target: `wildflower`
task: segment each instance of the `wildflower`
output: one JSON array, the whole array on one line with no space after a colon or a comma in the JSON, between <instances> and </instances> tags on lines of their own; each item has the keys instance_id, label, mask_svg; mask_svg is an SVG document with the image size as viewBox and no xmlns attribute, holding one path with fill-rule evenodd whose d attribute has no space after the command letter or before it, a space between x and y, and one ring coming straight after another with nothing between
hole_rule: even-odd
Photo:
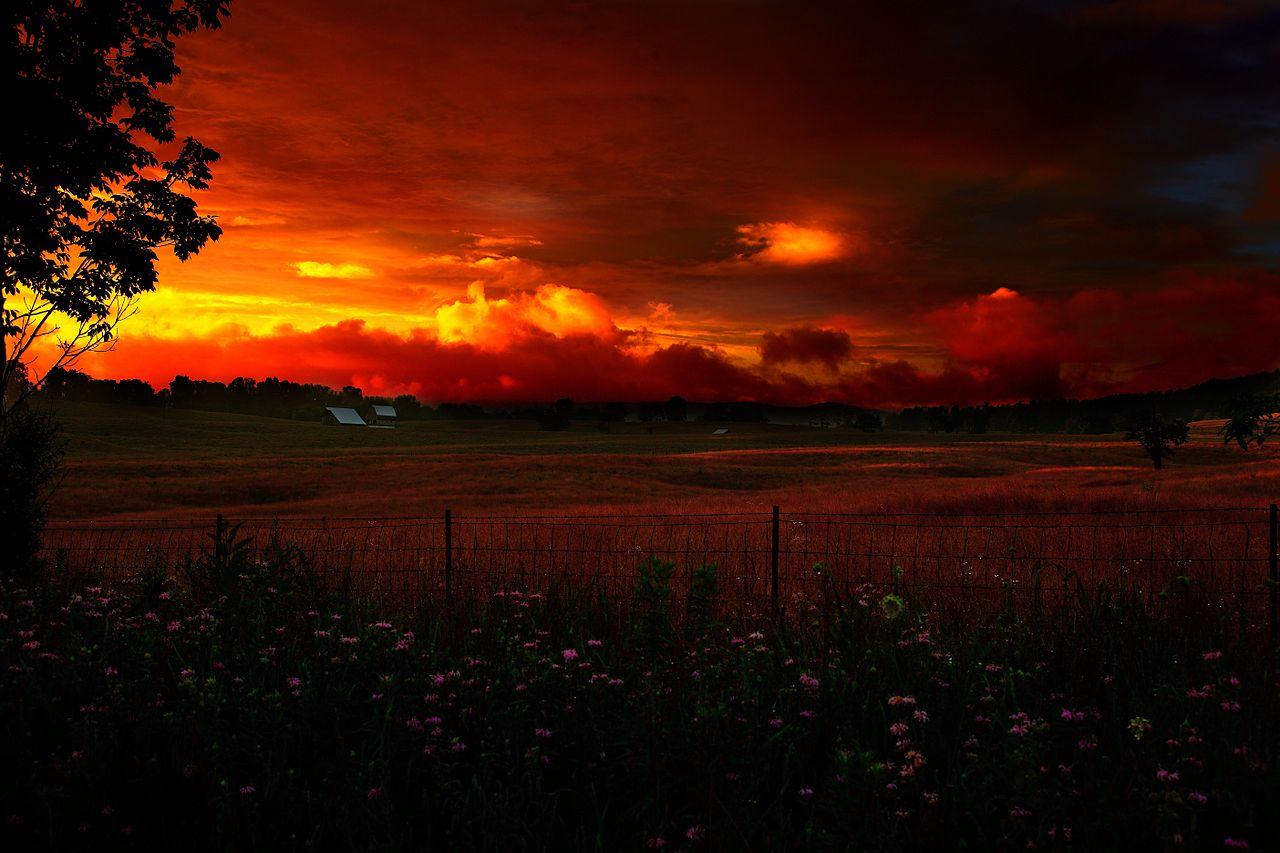
<instances>
[{"instance_id":1,"label":"wildflower","mask_svg":"<svg viewBox=\"0 0 1280 853\"><path fill-rule=\"evenodd\" d=\"M893 696L888 699L888 703L890 706L911 705L916 705L916 700L914 696Z\"/></svg>"},{"instance_id":2,"label":"wildflower","mask_svg":"<svg viewBox=\"0 0 1280 853\"><path fill-rule=\"evenodd\" d=\"M550 738L552 735L552 731L548 729L544 728L536 728L534 731L535 736L542 738Z\"/></svg>"},{"instance_id":3,"label":"wildflower","mask_svg":"<svg viewBox=\"0 0 1280 853\"><path fill-rule=\"evenodd\" d=\"M244 796L248 796L253 794L256 792L256 788L252 785L244 785L239 790L240 794Z\"/></svg>"},{"instance_id":4,"label":"wildflower","mask_svg":"<svg viewBox=\"0 0 1280 853\"><path fill-rule=\"evenodd\" d=\"M600 648L603 644L601 640L595 639L588 639L587 646L593 648Z\"/></svg>"},{"instance_id":5,"label":"wildflower","mask_svg":"<svg viewBox=\"0 0 1280 853\"><path fill-rule=\"evenodd\" d=\"M900 596L891 593L884 596L880 601L880 609L885 619L892 620L898 618L903 612L906 606L905 602Z\"/></svg>"},{"instance_id":6,"label":"wildflower","mask_svg":"<svg viewBox=\"0 0 1280 853\"><path fill-rule=\"evenodd\" d=\"M818 679L807 674L801 674L799 678L799 682L801 686L810 691L816 691L820 685L819 679Z\"/></svg>"},{"instance_id":7,"label":"wildflower","mask_svg":"<svg viewBox=\"0 0 1280 853\"><path fill-rule=\"evenodd\" d=\"M366 795L367 799L372 800L381 797L383 792L381 787L374 787L367 790Z\"/></svg>"},{"instance_id":8,"label":"wildflower","mask_svg":"<svg viewBox=\"0 0 1280 853\"><path fill-rule=\"evenodd\" d=\"M890 733L896 737L900 737L908 731L908 725L902 721L891 725L889 728Z\"/></svg>"},{"instance_id":9,"label":"wildflower","mask_svg":"<svg viewBox=\"0 0 1280 853\"><path fill-rule=\"evenodd\" d=\"M928 714L923 710L915 710L912 715L915 720L920 723L927 723L929 720Z\"/></svg>"},{"instance_id":10,"label":"wildflower","mask_svg":"<svg viewBox=\"0 0 1280 853\"><path fill-rule=\"evenodd\" d=\"M688 828L685 834L687 839L694 841L699 841L705 839L705 828L699 825L695 825Z\"/></svg>"},{"instance_id":11,"label":"wildflower","mask_svg":"<svg viewBox=\"0 0 1280 853\"><path fill-rule=\"evenodd\" d=\"M779 728L783 725L783 720L778 717L774 717L769 720L769 725L774 728Z\"/></svg>"},{"instance_id":12,"label":"wildflower","mask_svg":"<svg viewBox=\"0 0 1280 853\"><path fill-rule=\"evenodd\" d=\"M1231 837L1225 837L1223 841L1223 846L1228 848L1239 849L1249 849L1249 845L1247 841L1242 839L1235 839Z\"/></svg>"},{"instance_id":13,"label":"wildflower","mask_svg":"<svg viewBox=\"0 0 1280 853\"><path fill-rule=\"evenodd\" d=\"M809 798L813 796L815 791L810 787L803 787L798 790L798 795L803 798Z\"/></svg>"},{"instance_id":14,"label":"wildflower","mask_svg":"<svg viewBox=\"0 0 1280 853\"><path fill-rule=\"evenodd\" d=\"M1192 792L1188 794L1187 799L1198 805L1205 805L1208 801L1208 797L1200 792Z\"/></svg>"},{"instance_id":15,"label":"wildflower","mask_svg":"<svg viewBox=\"0 0 1280 853\"><path fill-rule=\"evenodd\" d=\"M1217 661L1223 657L1223 652L1219 650L1205 652L1202 656L1203 660L1208 662Z\"/></svg>"},{"instance_id":16,"label":"wildflower","mask_svg":"<svg viewBox=\"0 0 1280 853\"><path fill-rule=\"evenodd\" d=\"M1062 719L1069 721L1081 721L1085 719L1085 715L1083 712L1075 711L1065 708L1063 708L1060 715Z\"/></svg>"},{"instance_id":17,"label":"wildflower","mask_svg":"<svg viewBox=\"0 0 1280 853\"><path fill-rule=\"evenodd\" d=\"M647 846L652 849L663 849L666 845L666 840L662 837L650 837L647 842Z\"/></svg>"},{"instance_id":18,"label":"wildflower","mask_svg":"<svg viewBox=\"0 0 1280 853\"><path fill-rule=\"evenodd\" d=\"M1144 734L1152 728L1149 720L1140 716L1136 716L1129 721L1128 727L1131 734L1135 740L1141 740Z\"/></svg>"},{"instance_id":19,"label":"wildflower","mask_svg":"<svg viewBox=\"0 0 1280 853\"><path fill-rule=\"evenodd\" d=\"M1156 776L1159 781L1170 783L1177 782L1179 779L1179 775L1177 771L1167 771L1161 767L1157 769Z\"/></svg>"},{"instance_id":20,"label":"wildflower","mask_svg":"<svg viewBox=\"0 0 1280 853\"><path fill-rule=\"evenodd\" d=\"M1023 807L1015 805L1014 807L1010 809L1009 815L1011 819L1023 819L1031 816L1032 812Z\"/></svg>"},{"instance_id":21,"label":"wildflower","mask_svg":"<svg viewBox=\"0 0 1280 853\"><path fill-rule=\"evenodd\" d=\"M562 651L563 660L566 662L570 662L578 658L578 652L572 648L567 648Z\"/></svg>"}]
</instances>

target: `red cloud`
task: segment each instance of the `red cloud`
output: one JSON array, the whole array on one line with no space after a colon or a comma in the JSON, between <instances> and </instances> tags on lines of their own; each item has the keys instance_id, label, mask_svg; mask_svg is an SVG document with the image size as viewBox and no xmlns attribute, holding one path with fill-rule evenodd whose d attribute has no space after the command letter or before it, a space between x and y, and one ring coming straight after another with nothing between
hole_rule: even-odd
<instances>
[{"instance_id":1,"label":"red cloud","mask_svg":"<svg viewBox=\"0 0 1280 853\"><path fill-rule=\"evenodd\" d=\"M1063 299L1034 299L1006 289L928 315L954 366L971 373L989 400L1068 396L1083 397L1115 392L1137 392L1190 385L1208 379L1273 369L1280 365L1280 353L1274 344L1280 334L1280 275L1260 272L1231 277L1185 274L1170 276L1158 290L1133 293L1089 289Z\"/></svg>"},{"instance_id":2,"label":"red cloud","mask_svg":"<svg viewBox=\"0 0 1280 853\"><path fill-rule=\"evenodd\" d=\"M112 378L139 377L161 388L177 373L227 380L238 375L260 378L271 375L338 387L352 383L376 394L412 393L427 401L545 401L567 395L580 400L657 400L677 394L696 400L752 400L798 405L828 400L871 406L992 402L1163 389L1280 367L1280 274L1261 272L1230 278L1187 274L1170 277L1161 289L1139 293L1091 290L1060 298L1031 297L1006 288L925 314L921 326L934 332L940 356L933 370L899 359L885 359L855 370L847 362L856 347L847 332L801 326L764 335L758 366L739 364L717 349L682 342L645 353L630 346L636 336L615 327L593 295L565 288L488 303L490 315L477 320L478 327L500 322L504 335L480 335L475 343L420 330L401 336L354 319L304 332L286 327L261 336L230 325L205 336L170 338L126 334L113 353L96 356L83 365L93 374ZM833 369L827 379L801 378L772 368L782 362L817 362Z\"/></svg>"},{"instance_id":3,"label":"red cloud","mask_svg":"<svg viewBox=\"0 0 1280 853\"><path fill-rule=\"evenodd\" d=\"M802 326L777 333L769 332L765 333L759 350L762 362L767 365L789 362L802 363L820 363L835 372L841 363L852 356L855 347L848 333L844 331Z\"/></svg>"},{"instance_id":4,"label":"red cloud","mask_svg":"<svg viewBox=\"0 0 1280 853\"><path fill-rule=\"evenodd\" d=\"M226 380L238 375L258 377L273 375L338 387L352 383L372 394L412 393L428 401L508 400L541 402L567 395L582 400L654 400L679 394L700 400L798 399L799 383L773 384L732 363L716 350L681 342L646 355L622 349L616 341L581 333L559 337L539 330L509 341L502 350L461 342L444 342L423 332L402 336L366 326L363 321L353 320L304 332L282 328L272 335L256 336L230 326L209 337L172 339L143 336L126 337L110 356L99 356L89 368L96 376L140 377L162 388L178 373Z\"/></svg>"}]
</instances>

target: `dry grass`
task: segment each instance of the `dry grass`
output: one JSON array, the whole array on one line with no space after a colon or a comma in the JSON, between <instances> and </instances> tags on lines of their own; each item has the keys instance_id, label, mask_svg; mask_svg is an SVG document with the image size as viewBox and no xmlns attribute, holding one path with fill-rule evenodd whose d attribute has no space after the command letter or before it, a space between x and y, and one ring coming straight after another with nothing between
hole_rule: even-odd
<instances>
[{"instance_id":1,"label":"dry grass","mask_svg":"<svg viewBox=\"0 0 1280 853\"><path fill-rule=\"evenodd\" d=\"M616 425L613 434L599 433L593 424L577 424L568 432L540 432L529 421L417 422L391 430L363 430L228 414L127 408L90 404L62 404L56 411L69 442L65 479L50 504L54 519L169 518L328 516L436 516L448 507L462 513L594 513L760 511L776 503L791 511L1017 511L1029 509L1138 509L1179 506L1262 506L1276 499L1280 454L1274 446L1248 453L1222 444L1213 421L1195 425L1190 441L1162 473L1154 471L1138 449L1118 436L1071 436L875 434L779 425L742 425L717 438L706 424Z\"/></svg>"}]
</instances>

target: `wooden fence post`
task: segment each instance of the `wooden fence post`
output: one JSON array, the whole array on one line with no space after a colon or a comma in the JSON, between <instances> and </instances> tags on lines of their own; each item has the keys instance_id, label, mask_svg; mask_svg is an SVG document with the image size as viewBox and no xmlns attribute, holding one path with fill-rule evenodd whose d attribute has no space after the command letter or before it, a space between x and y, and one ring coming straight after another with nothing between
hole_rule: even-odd
<instances>
[{"instance_id":1,"label":"wooden fence post","mask_svg":"<svg viewBox=\"0 0 1280 853\"><path fill-rule=\"evenodd\" d=\"M453 567L452 550L452 509L446 509L444 522L445 546L445 566L444 570L445 596L446 602L452 603L452 571Z\"/></svg>"},{"instance_id":2,"label":"wooden fence post","mask_svg":"<svg viewBox=\"0 0 1280 853\"><path fill-rule=\"evenodd\" d=\"M1277 610L1278 556L1278 551L1280 547L1278 523L1278 509L1276 503L1271 503L1269 509L1269 582L1268 586L1270 643L1273 650L1276 649L1278 628L1277 619Z\"/></svg>"},{"instance_id":3,"label":"wooden fence post","mask_svg":"<svg viewBox=\"0 0 1280 853\"><path fill-rule=\"evenodd\" d=\"M775 505L772 509L771 562L771 599L772 617L775 622L779 621L780 613L779 563L780 515L779 506Z\"/></svg>"}]
</instances>

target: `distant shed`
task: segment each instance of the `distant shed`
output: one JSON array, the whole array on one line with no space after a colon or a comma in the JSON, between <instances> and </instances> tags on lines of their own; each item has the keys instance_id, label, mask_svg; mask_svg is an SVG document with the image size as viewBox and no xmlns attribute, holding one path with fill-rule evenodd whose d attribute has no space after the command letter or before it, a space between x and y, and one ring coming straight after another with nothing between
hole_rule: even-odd
<instances>
[{"instance_id":1,"label":"distant shed","mask_svg":"<svg viewBox=\"0 0 1280 853\"><path fill-rule=\"evenodd\" d=\"M717 436L729 434L730 430L727 428L718 428L713 431L713 435L717 435Z\"/></svg>"},{"instance_id":2,"label":"distant shed","mask_svg":"<svg viewBox=\"0 0 1280 853\"><path fill-rule=\"evenodd\" d=\"M327 406L322 417L322 422L329 425L367 426L366 423L355 409L347 407Z\"/></svg>"},{"instance_id":3,"label":"distant shed","mask_svg":"<svg viewBox=\"0 0 1280 853\"><path fill-rule=\"evenodd\" d=\"M394 426L397 421L397 413L393 406L388 405L374 404L371 408L370 424L382 426Z\"/></svg>"}]
</instances>

